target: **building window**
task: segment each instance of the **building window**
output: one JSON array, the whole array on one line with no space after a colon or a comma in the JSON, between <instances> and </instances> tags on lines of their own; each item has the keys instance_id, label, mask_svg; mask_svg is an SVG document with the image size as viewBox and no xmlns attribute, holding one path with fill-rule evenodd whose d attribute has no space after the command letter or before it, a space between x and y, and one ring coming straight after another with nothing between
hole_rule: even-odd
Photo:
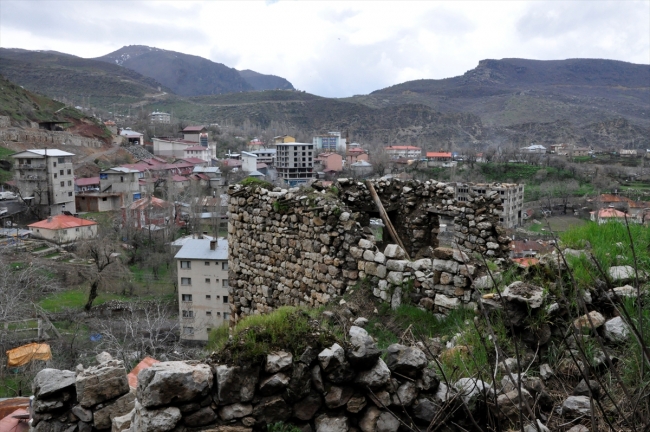
<instances>
[{"instance_id":1,"label":"building window","mask_svg":"<svg viewBox=\"0 0 650 432\"><path fill-rule=\"evenodd\" d=\"M187 335L195 334L194 333L194 328L192 327L183 327L183 333Z\"/></svg>"},{"instance_id":2,"label":"building window","mask_svg":"<svg viewBox=\"0 0 650 432\"><path fill-rule=\"evenodd\" d=\"M107 199L108 198L104 197L103 196L102 201L107 201Z\"/></svg>"},{"instance_id":3,"label":"building window","mask_svg":"<svg viewBox=\"0 0 650 432\"><path fill-rule=\"evenodd\" d=\"M229 287L228 279L224 279L223 281L222 279L222 286L225 287Z\"/></svg>"},{"instance_id":4,"label":"building window","mask_svg":"<svg viewBox=\"0 0 650 432\"><path fill-rule=\"evenodd\" d=\"M191 302L192 300L192 295L190 294L182 294L182 301L187 301Z\"/></svg>"},{"instance_id":5,"label":"building window","mask_svg":"<svg viewBox=\"0 0 650 432\"><path fill-rule=\"evenodd\" d=\"M206 316L212 316L212 311L206 311Z\"/></svg>"},{"instance_id":6,"label":"building window","mask_svg":"<svg viewBox=\"0 0 650 432\"><path fill-rule=\"evenodd\" d=\"M223 262L222 265L222 270L228 270L228 262Z\"/></svg>"},{"instance_id":7,"label":"building window","mask_svg":"<svg viewBox=\"0 0 650 432\"><path fill-rule=\"evenodd\" d=\"M210 264L210 262L206 261L205 264L205 266L209 266Z\"/></svg>"},{"instance_id":8,"label":"building window","mask_svg":"<svg viewBox=\"0 0 650 432\"><path fill-rule=\"evenodd\" d=\"M209 284L210 282L210 278L205 278L205 283Z\"/></svg>"},{"instance_id":9,"label":"building window","mask_svg":"<svg viewBox=\"0 0 650 432\"><path fill-rule=\"evenodd\" d=\"M61 187L64 187L65 186L65 182L63 181L61 181L60 184Z\"/></svg>"},{"instance_id":10,"label":"building window","mask_svg":"<svg viewBox=\"0 0 650 432\"><path fill-rule=\"evenodd\" d=\"M72 181L69 180L68 182L68 186L72 186Z\"/></svg>"},{"instance_id":11,"label":"building window","mask_svg":"<svg viewBox=\"0 0 650 432\"><path fill-rule=\"evenodd\" d=\"M65 163L65 158L61 157L58 158L58 163Z\"/></svg>"},{"instance_id":12,"label":"building window","mask_svg":"<svg viewBox=\"0 0 650 432\"><path fill-rule=\"evenodd\" d=\"M57 178L57 173L54 173L53 177L56 178Z\"/></svg>"},{"instance_id":13,"label":"building window","mask_svg":"<svg viewBox=\"0 0 650 432\"><path fill-rule=\"evenodd\" d=\"M211 295L206 295L206 300L211 300Z\"/></svg>"},{"instance_id":14,"label":"building window","mask_svg":"<svg viewBox=\"0 0 650 432\"><path fill-rule=\"evenodd\" d=\"M193 311L191 310L183 310L182 313L182 317L185 318L192 318L193 316Z\"/></svg>"},{"instance_id":15,"label":"building window","mask_svg":"<svg viewBox=\"0 0 650 432\"><path fill-rule=\"evenodd\" d=\"M57 163L55 162L53 162L53 167L56 167L57 165Z\"/></svg>"},{"instance_id":16,"label":"building window","mask_svg":"<svg viewBox=\"0 0 650 432\"><path fill-rule=\"evenodd\" d=\"M60 170L59 173L60 175L64 175L64 170Z\"/></svg>"},{"instance_id":17,"label":"building window","mask_svg":"<svg viewBox=\"0 0 650 432\"><path fill-rule=\"evenodd\" d=\"M71 197L73 196L73 193L72 192L68 192L68 196Z\"/></svg>"},{"instance_id":18,"label":"building window","mask_svg":"<svg viewBox=\"0 0 650 432\"><path fill-rule=\"evenodd\" d=\"M223 296L223 303L225 304L229 303L229 299L228 296Z\"/></svg>"},{"instance_id":19,"label":"building window","mask_svg":"<svg viewBox=\"0 0 650 432\"><path fill-rule=\"evenodd\" d=\"M120 178L121 183L122 182L124 182L124 178L122 175Z\"/></svg>"},{"instance_id":20,"label":"building window","mask_svg":"<svg viewBox=\"0 0 650 432\"><path fill-rule=\"evenodd\" d=\"M67 172L68 175L71 175L71 169L68 169Z\"/></svg>"},{"instance_id":21,"label":"building window","mask_svg":"<svg viewBox=\"0 0 650 432\"><path fill-rule=\"evenodd\" d=\"M78 232L80 231L79 228L75 228L75 231Z\"/></svg>"},{"instance_id":22,"label":"building window","mask_svg":"<svg viewBox=\"0 0 650 432\"><path fill-rule=\"evenodd\" d=\"M186 286L191 285L191 278L181 278L181 285L185 285Z\"/></svg>"},{"instance_id":23,"label":"building window","mask_svg":"<svg viewBox=\"0 0 650 432\"><path fill-rule=\"evenodd\" d=\"M206 332L210 333L212 329L209 327L207 327L206 330Z\"/></svg>"},{"instance_id":24,"label":"building window","mask_svg":"<svg viewBox=\"0 0 650 432\"><path fill-rule=\"evenodd\" d=\"M181 269L191 269L191 261L180 261L181 267Z\"/></svg>"},{"instance_id":25,"label":"building window","mask_svg":"<svg viewBox=\"0 0 650 432\"><path fill-rule=\"evenodd\" d=\"M230 313L228 313L224 312L223 316L224 320L228 320L229 319Z\"/></svg>"}]
</instances>

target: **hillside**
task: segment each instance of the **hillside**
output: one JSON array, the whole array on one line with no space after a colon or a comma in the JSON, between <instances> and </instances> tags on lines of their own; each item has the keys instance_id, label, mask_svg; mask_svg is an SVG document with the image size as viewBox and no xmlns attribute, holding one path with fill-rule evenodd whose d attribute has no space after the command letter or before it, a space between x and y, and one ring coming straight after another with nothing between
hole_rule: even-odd
<instances>
[{"instance_id":1,"label":"hillside","mask_svg":"<svg viewBox=\"0 0 650 432\"><path fill-rule=\"evenodd\" d=\"M237 70L201 57L161 49L138 45L131 45L95 59L104 62L130 69L144 75L152 78L170 88L175 93L182 96L191 96L217 94L254 90L253 86L244 79Z\"/></svg>"},{"instance_id":2,"label":"hillside","mask_svg":"<svg viewBox=\"0 0 650 432\"><path fill-rule=\"evenodd\" d=\"M284 78L273 75L266 75L250 70L242 70L238 72L254 89L259 91L266 90L274 90L278 89L283 90L294 90L293 86L289 81Z\"/></svg>"},{"instance_id":3,"label":"hillside","mask_svg":"<svg viewBox=\"0 0 650 432\"><path fill-rule=\"evenodd\" d=\"M478 115L486 125L500 127L532 122L570 121L580 126L624 116L629 122L650 127L650 66L610 60L582 59L543 61L520 59L504 59L500 60L482 60L477 67L460 76L439 80L419 80L407 82L376 91L364 96L357 96L346 99L377 108L408 103L421 103L443 112L469 112Z\"/></svg>"},{"instance_id":4,"label":"hillside","mask_svg":"<svg viewBox=\"0 0 650 432\"><path fill-rule=\"evenodd\" d=\"M153 79L144 76L134 71L115 65L52 51L32 51L0 48L0 74L31 91L37 92L56 99L67 100L75 105L83 103L84 98L90 98L90 105L109 108L113 103L121 104L138 102L144 97L169 90Z\"/></svg>"}]
</instances>

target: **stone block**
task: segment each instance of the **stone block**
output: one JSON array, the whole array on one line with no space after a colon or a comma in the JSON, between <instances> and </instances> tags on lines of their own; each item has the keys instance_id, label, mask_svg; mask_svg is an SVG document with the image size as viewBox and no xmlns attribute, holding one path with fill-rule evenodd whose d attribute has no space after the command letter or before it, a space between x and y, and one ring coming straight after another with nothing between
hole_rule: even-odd
<instances>
[{"instance_id":1,"label":"stone block","mask_svg":"<svg viewBox=\"0 0 650 432\"><path fill-rule=\"evenodd\" d=\"M111 360L98 366L87 368L77 375L75 384L77 393L77 398L80 405L87 408L91 407L103 402L114 399L129 392L129 386L125 368L122 361Z\"/></svg>"}]
</instances>

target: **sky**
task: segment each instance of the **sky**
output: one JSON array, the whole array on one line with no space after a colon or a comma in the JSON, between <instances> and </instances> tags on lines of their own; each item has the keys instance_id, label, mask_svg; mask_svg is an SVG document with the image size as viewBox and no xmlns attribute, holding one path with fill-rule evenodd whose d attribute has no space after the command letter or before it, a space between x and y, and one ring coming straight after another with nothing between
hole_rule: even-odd
<instances>
[{"instance_id":1,"label":"sky","mask_svg":"<svg viewBox=\"0 0 650 432\"><path fill-rule=\"evenodd\" d=\"M518 57L543 60L574 58L603 58L650 65L650 1L586 1L396 1L236 1L112 1L0 0L0 47L58 51L89 58L105 55L126 45L144 45L196 55L239 69L249 69L286 78L298 89L326 97L342 97L363 94L413 79L440 79L460 75L476 66L480 60Z\"/></svg>"}]
</instances>

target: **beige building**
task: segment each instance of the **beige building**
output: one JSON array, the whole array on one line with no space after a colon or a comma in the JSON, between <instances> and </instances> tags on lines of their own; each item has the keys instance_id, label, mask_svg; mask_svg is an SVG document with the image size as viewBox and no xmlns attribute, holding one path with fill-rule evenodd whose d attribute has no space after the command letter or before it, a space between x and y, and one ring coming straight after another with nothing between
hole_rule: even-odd
<instances>
[{"instance_id":1,"label":"beige building","mask_svg":"<svg viewBox=\"0 0 650 432\"><path fill-rule=\"evenodd\" d=\"M175 256L177 264L179 305L179 315L181 330L180 338L184 340L207 341L210 330L228 323L230 316L230 303L228 273L228 243L226 239L221 238L217 240L201 239L190 239L184 242L183 246Z\"/></svg>"},{"instance_id":2,"label":"beige building","mask_svg":"<svg viewBox=\"0 0 650 432\"><path fill-rule=\"evenodd\" d=\"M44 216L61 214L65 211L76 214L75 197L74 170L72 160L74 154L56 149L33 149L13 154L16 185L20 192L22 197L28 204L39 208L40 214Z\"/></svg>"},{"instance_id":3,"label":"beige building","mask_svg":"<svg viewBox=\"0 0 650 432\"><path fill-rule=\"evenodd\" d=\"M58 244L65 244L80 240L94 238L97 236L97 223L93 221L88 220L66 215L56 215L35 223L28 225L33 237L40 238L51 241Z\"/></svg>"},{"instance_id":4,"label":"beige building","mask_svg":"<svg viewBox=\"0 0 650 432\"><path fill-rule=\"evenodd\" d=\"M100 173L100 192L105 193L119 194L121 198L120 206L127 206L141 198L140 185L139 186L140 172L137 170L124 167L114 167L109 169L105 170Z\"/></svg>"},{"instance_id":5,"label":"beige building","mask_svg":"<svg viewBox=\"0 0 650 432\"><path fill-rule=\"evenodd\" d=\"M473 194L478 195L487 195L495 192L500 195L503 205L503 210L500 215L500 222L504 228L514 228L520 226L522 222L524 195L524 184L511 184L507 183L495 184L473 184L455 183L455 196L457 200L465 202L472 197Z\"/></svg>"}]
</instances>

